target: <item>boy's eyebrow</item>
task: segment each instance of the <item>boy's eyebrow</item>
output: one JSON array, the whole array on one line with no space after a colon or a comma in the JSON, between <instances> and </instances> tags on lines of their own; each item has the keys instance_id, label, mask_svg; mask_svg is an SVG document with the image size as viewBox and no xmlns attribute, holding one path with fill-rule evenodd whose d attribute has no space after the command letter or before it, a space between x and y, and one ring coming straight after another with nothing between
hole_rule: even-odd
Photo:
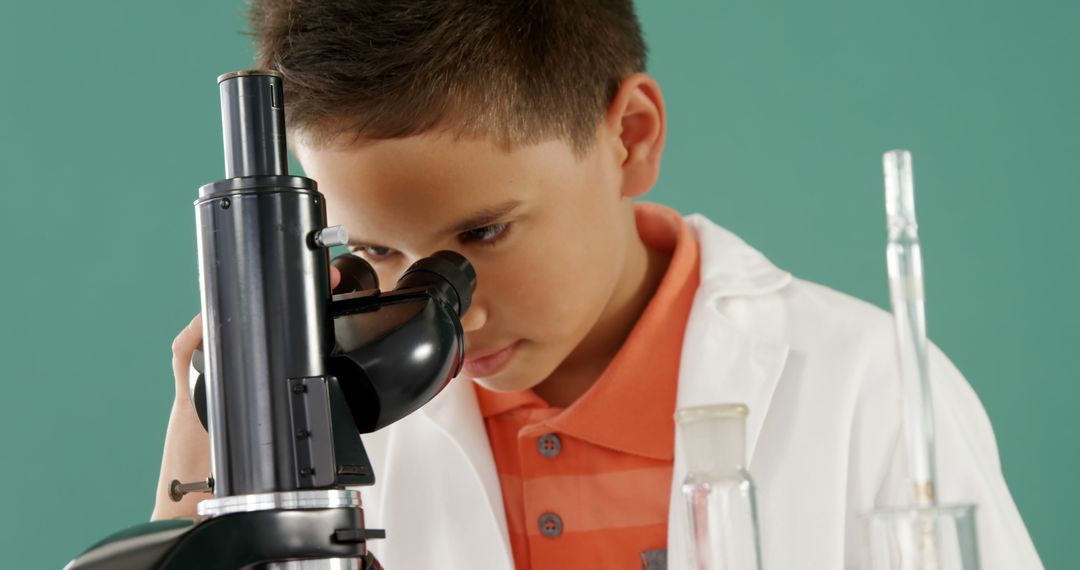
<instances>
[{"instance_id":1,"label":"boy's eyebrow","mask_svg":"<svg viewBox=\"0 0 1080 570\"><path fill-rule=\"evenodd\" d=\"M481 209L464 220L451 226L445 233L451 234L455 234L483 227L491 224L512 211L523 203L519 200L509 200L500 204Z\"/></svg>"}]
</instances>

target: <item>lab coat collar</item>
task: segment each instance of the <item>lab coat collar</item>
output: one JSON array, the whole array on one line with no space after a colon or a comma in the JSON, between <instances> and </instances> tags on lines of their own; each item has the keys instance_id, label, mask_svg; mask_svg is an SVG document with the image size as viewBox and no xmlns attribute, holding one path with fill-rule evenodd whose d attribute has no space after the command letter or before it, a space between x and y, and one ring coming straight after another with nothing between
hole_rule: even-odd
<instances>
[{"instance_id":1,"label":"lab coat collar","mask_svg":"<svg viewBox=\"0 0 1080 570\"><path fill-rule=\"evenodd\" d=\"M751 459L777 382L786 360L788 347L781 341L751 330L761 323L742 323L738 313L725 311L726 301L764 295L779 290L792 280L791 274L777 268L762 254L731 232L713 223L699 213L686 218L701 247L701 282L687 326L680 371L677 407L683 407L722 403L745 403L750 411L747 421L747 460ZM783 320L783 314L771 315L768 307L758 307L754 313L756 319L773 316Z\"/></svg>"},{"instance_id":2,"label":"lab coat collar","mask_svg":"<svg viewBox=\"0 0 1080 570\"><path fill-rule=\"evenodd\" d=\"M692 214L685 220L696 236L701 247L701 284L697 295L706 297L711 304L724 297L739 296L751 296L769 293L778 290L790 282L792 276L773 265L763 254L747 244L733 233L715 224L700 214Z\"/></svg>"}]
</instances>

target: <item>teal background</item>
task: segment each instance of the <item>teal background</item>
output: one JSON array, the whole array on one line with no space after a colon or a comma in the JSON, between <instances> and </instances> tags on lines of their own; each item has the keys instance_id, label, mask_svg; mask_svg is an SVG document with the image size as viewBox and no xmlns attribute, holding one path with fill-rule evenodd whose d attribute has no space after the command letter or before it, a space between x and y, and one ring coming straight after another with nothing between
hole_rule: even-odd
<instances>
[{"instance_id":1,"label":"teal background","mask_svg":"<svg viewBox=\"0 0 1080 570\"><path fill-rule=\"evenodd\" d=\"M651 51L650 68L664 87L671 125L663 175L651 198L688 212L701 211L733 229L794 273L885 305L882 151L899 147L913 150L927 278L930 332L976 388L994 424L1007 480L1047 568L1080 568L1071 513L1080 512L1080 499L1072 487L1080 461L1075 321L1080 314L1074 217L1080 206L1078 171L1080 119L1080 3L1061 1L770 2L638 0ZM5 370L0 421L0 548L7 568L57 568L101 536L149 518L173 388L169 361L171 339L198 309L192 201L197 186L223 176L216 75L251 65L242 4L208 0L162 3L130 0L101 2L0 0L0 228L5 256L0 289L0 350Z\"/></svg>"}]
</instances>

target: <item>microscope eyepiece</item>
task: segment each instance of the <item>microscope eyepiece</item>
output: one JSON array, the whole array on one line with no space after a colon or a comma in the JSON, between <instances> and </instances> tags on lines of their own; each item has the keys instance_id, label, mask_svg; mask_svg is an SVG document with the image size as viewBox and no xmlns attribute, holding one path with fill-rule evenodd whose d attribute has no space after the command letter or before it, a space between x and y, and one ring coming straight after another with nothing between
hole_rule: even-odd
<instances>
[{"instance_id":1,"label":"microscope eyepiece","mask_svg":"<svg viewBox=\"0 0 1080 570\"><path fill-rule=\"evenodd\" d=\"M341 274L341 281L334 290L333 294L342 294L377 289L379 287L377 274L370 264L362 258L353 254L344 254L336 257L331 261L331 265L339 270Z\"/></svg>"},{"instance_id":2,"label":"microscope eyepiece","mask_svg":"<svg viewBox=\"0 0 1080 570\"><path fill-rule=\"evenodd\" d=\"M439 298L453 308L459 316L464 315L471 303L472 294L477 282L476 270L465 257L453 251L446 250L435 253L418 261L408 268L397 282L397 289L418 287L432 288Z\"/></svg>"},{"instance_id":3,"label":"microscope eyepiece","mask_svg":"<svg viewBox=\"0 0 1080 570\"><path fill-rule=\"evenodd\" d=\"M218 79L222 113L226 178L288 174L282 77L279 73L263 70L243 70L222 75Z\"/></svg>"}]
</instances>

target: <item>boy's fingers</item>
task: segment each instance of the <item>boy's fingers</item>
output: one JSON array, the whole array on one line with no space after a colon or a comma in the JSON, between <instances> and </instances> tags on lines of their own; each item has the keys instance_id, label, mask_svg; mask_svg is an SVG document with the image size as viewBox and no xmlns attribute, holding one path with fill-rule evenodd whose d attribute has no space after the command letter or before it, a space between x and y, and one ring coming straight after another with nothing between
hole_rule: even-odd
<instances>
[{"instance_id":1,"label":"boy's fingers","mask_svg":"<svg viewBox=\"0 0 1080 570\"><path fill-rule=\"evenodd\" d=\"M334 266L330 266L330 280L331 290L334 290L341 281L341 274L339 270Z\"/></svg>"},{"instance_id":2,"label":"boy's fingers","mask_svg":"<svg viewBox=\"0 0 1080 570\"><path fill-rule=\"evenodd\" d=\"M172 346L174 376L179 383L182 375L185 382L186 382L187 371L191 356L202 340L201 314L197 314L187 326L183 328L173 341Z\"/></svg>"}]
</instances>

